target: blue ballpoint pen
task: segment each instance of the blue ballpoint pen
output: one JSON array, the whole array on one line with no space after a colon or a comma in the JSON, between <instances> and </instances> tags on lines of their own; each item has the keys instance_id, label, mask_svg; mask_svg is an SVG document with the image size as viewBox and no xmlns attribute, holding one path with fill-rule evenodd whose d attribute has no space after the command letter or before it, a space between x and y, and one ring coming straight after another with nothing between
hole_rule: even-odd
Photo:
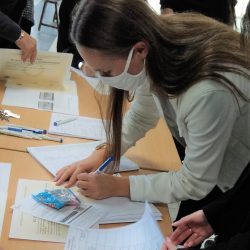
<instances>
[{"instance_id":1,"label":"blue ballpoint pen","mask_svg":"<svg viewBox=\"0 0 250 250\"><path fill-rule=\"evenodd\" d=\"M98 168L95 172L96 173L102 173L106 168L106 167L115 159L111 156L107 158Z\"/></svg>"},{"instance_id":2,"label":"blue ballpoint pen","mask_svg":"<svg viewBox=\"0 0 250 250\"><path fill-rule=\"evenodd\" d=\"M7 127L7 130L18 132L28 131L36 134L43 134L43 131L39 129L27 129L20 127Z\"/></svg>"},{"instance_id":3,"label":"blue ballpoint pen","mask_svg":"<svg viewBox=\"0 0 250 250\"><path fill-rule=\"evenodd\" d=\"M16 131L19 129L20 130L22 129L23 130L32 132L38 134L45 134L48 132L44 129L42 129L36 128L28 127L20 125L12 124L7 124L9 125L5 126L9 128L9 130ZM17 130L14 130L15 129Z\"/></svg>"}]
</instances>

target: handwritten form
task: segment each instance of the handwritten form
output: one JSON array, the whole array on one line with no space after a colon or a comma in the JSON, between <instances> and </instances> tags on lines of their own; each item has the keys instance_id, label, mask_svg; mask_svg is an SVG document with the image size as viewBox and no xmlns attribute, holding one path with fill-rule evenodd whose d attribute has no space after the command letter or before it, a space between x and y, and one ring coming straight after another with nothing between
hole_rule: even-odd
<instances>
[{"instance_id":1,"label":"handwritten form","mask_svg":"<svg viewBox=\"0 0 250 250\"><path fill-rule=\"evenodd\" d=\"M98 140L105 140L105 132L103 124L101 119L92 118L79 116L75 116L68 115L57 113L53 113L51 117L50 126L48 132L48 133L53 134L66 136L84 138ZM70 118L74 118L74 116L76 120L57 126L54 125L54 122L61 120L64 120Z\"/></svg>"},{"instance_id":2,"label":"handwritten form","mask_svg":"<svg viewBox=\"0 0 250 250\"><path fill-rule=\"evenodd\" d=\"M59 169L70 164L83 159L87 157L94 151L96 146L101 143L97 141L98 142L93 142L73 144L58 145L52 146L32 147L28 147L27 150L30 154L54 176ZM121 162L119 167L119 171L127 171L139 169L138 165L133 162L126 157L122 157Z\"/></svg>"},{"instance_id":3,"label":"handwritten form","mask_svg":"<svg viewBox=\"0 0 250 250\"><path fill-rule=\"evenodd\" d=\"M70 227L65 246L65 250L111 250L109 249L116 250L159 250L163 244L164 238L157 223L154 218L151 209L146 203L144 215L139 222L123 227L108 229L92 229L82 230L74 227Z\"/></svg>"},{"instance_id":4,"label":"handwritten form","mask_svg":"<svg viewBox=\"0 0 250 250\"><path fill-rule=\"evenodd\" d=\"M72 59L72 54L66 53L46 52L38 51L36 62L32 64L28 62L24 63L21 61L20 54L20 50L8 49L0 49L0 79L7 79L14 83L19 85L34 86L34 87L41 86L45 87L50 88L58 87L58 85L63 85L64 79L69 79L70 71L70 67Z\"/></svg>"},{"instance_id":5,"label":"handwritten form","mask_svg":"<svg viewBox=\"0 0 250 250\"><path fill-rule=\"evenodd\" d=\"M9 163L0 163L0 236L1 238L2 227L4 218L6 203L8 194L9 176L10 178L11 164Z\"/></svg>"}]
</instances>

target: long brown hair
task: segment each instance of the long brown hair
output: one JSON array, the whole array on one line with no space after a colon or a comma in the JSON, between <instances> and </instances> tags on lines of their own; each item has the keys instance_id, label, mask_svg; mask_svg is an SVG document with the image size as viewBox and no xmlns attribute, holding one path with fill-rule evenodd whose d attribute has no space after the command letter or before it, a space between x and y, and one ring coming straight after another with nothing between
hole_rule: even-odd
<instances>
[{"instance_id":1,"label":"long brown hair","mask_svg":"<svg viewBox=\"0 0 250 250\"><path fill-rule=\"evenodd\" d=\"M136 42L143 41L148 44L148 53L145 65L147 73L151 81L151 89L157 94L163 94L168 98L174 97L180 95L193 85L205 79L211 79L221 83L228 87L234 93L247 100L249 99L229 79L224 76L223 72L229 72L243 75L249 79L250 59L240 45L240 35L225 25L202 15L189 13L182 13L170 15L158 16L143 0L83 0L77 8L77 11L73 22L71 34L73 40L80 46L96 49L106 54L123 57L127 57L129 51ZM114 155L116 161L119 160L121 147L122 113L122 104L124 101L124 92L120 90L113 90L111 97L109 117L111 121L108 138L108 142L112 147L111 151Z\"/></svg>"}]
</instances>

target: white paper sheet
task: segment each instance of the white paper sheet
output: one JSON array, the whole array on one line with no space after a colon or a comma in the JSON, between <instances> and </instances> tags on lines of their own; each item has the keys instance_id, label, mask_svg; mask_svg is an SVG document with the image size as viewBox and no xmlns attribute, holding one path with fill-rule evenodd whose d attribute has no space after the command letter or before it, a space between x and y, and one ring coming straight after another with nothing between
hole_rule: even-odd
<instances>
[{"instance_id":1,"label":"white paper sheet","mask_svg":"<svg viewBox=\"0 0 250 250\"><path fill-rule=\"evenodd\" d=\"M108 213L98 221L100 222L98 223L103 224L115 223L126 222L135 222L139 220L142 216L144 211L144 202L136 202L124 197L113 197L101 200L95 200L85 197L81 195L78 195L78 197L83 203L87 203L92 205L97 208L104 211L108 211ZM162 220L162 216L160 211L152 204L150 204L151 209L155 220ZM73 189L77 195L77 188L73 188Z\"/></svg>"},{"instance_id":2,"label":"white paper sheet","mask_svg":"<svg viewBox=\"0 0 250 250\"><path fill-rule=\"evenodd\" d=\"M96 146L100 144L100 142L95 142L83 143L73 144L69 144L52 146L32 147L28 147L27 150L35 159L51 173L55 176L56 172L61 168L77 161L83 159L87 157L92 153ZM119 171L126 171L135 170L139 168L137 164L136 164L127 158L123 157L122 156Z\"/></svg>"},{"instance_id":3,"label":"white paper sheet","mask_svg":"<svg viewBox=\"0 0 250 250\"><path fill-rule=\"evenodd\" d=\"M28 62L24 63L22 62L20 54L20 50L8 49L0 49L0 79L8 79L12 82L16 84L25 86L26 85L37 87L38 86L42 86L48 88L57 88L63 85L64 81L69 78L70 71L70 67L72 59L72 54L67 53L63 53L47 52L38 51L36 62L32 64Z\"/></svg>"},{"instance_id":4,"label":"white paper sheet","mask_svg":"<svg viewBox=\"0 0 250 250\"><path fill-rule=\"evenodd\" d=\"M67 136L83 138L98 140L105 140L105 132L103 124L101 119L98 119L80 116L75 116L68 115L57 113L53 113L51 117L50 126L48 132L48 133L53 134ZM54 125L54 122L61 120L64 120L70 118L74 118L74 116L76 120L57 126Z\"/></svg>"},{"instance_id":5,"label":"white paper sheet","mask_svg":"<svg viewBox=\"0 0 250 250\"><path fill-rule=\"evenodd\" d=\"M65 250L112 250L159 250L164 242L164 238L162 234L158 225L154 219L150 207L146 205L144 214L140 221L136 223L126 226L117 228L109 229L92 229L82 230L72 227L70 227L65 247Z\"/></svg>"},{"instance_id":6,"label":"white paper sheet","mask_svg":"<svg viewBox=\"0 0 250 250\"><path fill-rule=\"evenodd\" d=\"M74 93L73 95L72 90L76 89L75 82L69 81L67 87L64 91L44 89L40 88L35 88L19 86L15 86L7 83L7 87L5 91L2 103L4 105L23 107L51 111L61 113L77 115L79 114L78 103L78 96Z\"/></svg>"},{"instance_id":7,"label":"white paper sheet","mask_svg":"<svg viewBox=\"0 0 250 250\"><path fill-rule=\"evenodd\" d=\"M2 227L4 218L6 203L7 202L8 190L9 180L11 168L11 164L9 163L0 163L0 239L1 237Z\"/></svg>"}]
</instances>

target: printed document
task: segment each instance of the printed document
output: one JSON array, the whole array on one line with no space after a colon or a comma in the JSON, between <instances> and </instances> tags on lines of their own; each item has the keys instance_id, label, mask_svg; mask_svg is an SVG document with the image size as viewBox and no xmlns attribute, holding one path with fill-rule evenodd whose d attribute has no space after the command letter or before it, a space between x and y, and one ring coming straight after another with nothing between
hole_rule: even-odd
<instances>
[{"instance_id":1,"label":"printed document","mask_svg":"<svg viewBox=\"0 0 250 250\"><path fill-rule=\"evenodd\" d=\"M142 218L136 223L126 226L117 228L107 229L90 229L82 230L78 228L70 227L68 234L67 239L65 246L65 250L107 250L149 250L159 250L164 242L164 238L157 223L152 215L152 211L146 203L144 214Z\"/></svg>"},{"instance_id":2,"label":"printed document","mask_svg":"<svg viewBox=\"0 0 250 250\"><path fill-rule=\"evenodd\" d=\"M144 211L144 203L142 202L138 202L132 201L129 199L125 197L113 197L100 200L96 200L85 197L79 194L78 198L84 203L90 204L91 205L99 209L104 211L108 211L108 213L98 221L101 224L117 223L126 222L135 222L139 220L142 216ZM155 220L162 220L162 215L160 211L152 204L150 204L151 210ZM77 195L78 191L78 189L75 186L73 189Z\"/></svg>"},{"instance_id":3,"label":"printed document","mask_svg":"<svg viewBox=\"0 0 250 250\"><path fill-rule=\"evenodd\" d=\"M92 118L79 116L74 116L57 113L53 113L51 117L50 126L48 132L48 133L53 134L67 136L83 138L97 140L105 140L105 131L104 126L101 119ZM70 118L75 118L77 119L57 126L53 125L56 121L69 119Z\"/></svg>"},{"instance_id":4,"label":"printed document","mask_svg":"<svg viewBox=\"0 0 250 250\"><path fill-rule=\"evenodd\" d=\"M21 51L13 49L0 49L0 79L8 80L18 85L38 87L54 88L58 89L59 86L63 87L63 84L66 79L69 79L71 62L72 60L72 54L66 53L46 52L38 51L36 62L32 64L28 62L23 63L20 56Z\"/></svg>"},{"instance_id":5,"label":"printed document","mask_svg":"<svg viewBox=\"0 0 250 250\"><path fill-rule=\"evenodd\" d=\"M65 242L68 230L68 226L63 225L59 224L35 217L31 215L22 212L15 208L13 211L11 224L9 236L11 238L25 239L32 240L46 241L55 242ZM16 196L15 203L20 203L24 199L29 196L31 196L34 192L38 192L45 189L51 189L55 186L52 182L48 181L44 181L30 180L20 179L19 184L20 190L18 189Z\"/></svg>"},{"instance_id":6,"label":"printed document","mask_svg":"<svg viewBox=\"0 0 250 250\"><path fill-rule=\"evenodd\" d=\"M89 228L93 226L99 219L105 215L106 211L102 209L102 210L87 203L83 202L78 206L65 206L60 209L55 209L43 204L36 201L29 194L28 197L20 202L16 203L11 207L15 210L18 210L36 217L68 226L72 225ZM33 180L19 180L17 188L17 197L21 196L24 191L25 193L25 188L30 185L33 186ZM61 188L54 185L53 181L52 183L48 184L52 187L49 190ZM35 194L45 191L45 188L40 190L34 190L32 194ZM36 182L40 182L42 186L47 182L36 180Z\"/></svg>"},{"instance_id":7,"label":"printed document","mask_svg":"<svg viewBox=\"0 0 250 250\"><path fill-rule=\"evenodd\" d=\"M53 146L29 147L28 146L27 151L43 166L53 175L55 176L57 171L63 167L75 162L83 159L87 157L94 151L96 146L100 144L98 140L97 142L90 142L74 144L57 145ZM126 157L122 157L121 162L119 167L119 171L127 171L136 170L139 168L138 165L133 162Z\"/></svg>"},{"instance_id":8,"label":"printed document","mask_svg":"<svg viewBox=\"0 0 250 250\"><path fill-rule=\"evenodd\" d=\"M11 164L9 163L0 163L0 239L1 237L2 227L4 219L5 209L7 200L8 192L9 179L11 170Z\"/></svg>"},{"instance_id":9,"label":"printed document","mask_svg":"<svg viewBox=\"0 0 250 250\"><path fill-rule=\"evenodd\" d=\"M42 110L61 113L77 115L79 114L78 103L78 99L75 82L71 81L68 81L64 90L58 91L60 90L54 90L39 88L19 86L14 85L10 83L7 83L6 88L2 102L3 105L16 106L20 107L37 109Z\"/></svg>"}]
</instances>

